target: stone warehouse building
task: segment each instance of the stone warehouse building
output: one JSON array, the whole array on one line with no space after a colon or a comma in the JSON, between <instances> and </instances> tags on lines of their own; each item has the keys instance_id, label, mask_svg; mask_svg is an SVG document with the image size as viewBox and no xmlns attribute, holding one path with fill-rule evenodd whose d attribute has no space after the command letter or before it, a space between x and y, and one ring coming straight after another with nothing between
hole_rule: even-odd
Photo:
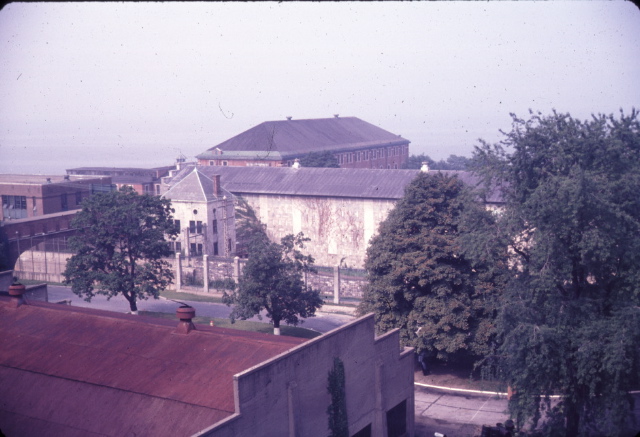
<instances>
[{"instance_id":1,"label":"stone warehouse building","mask_svg":"<svg viewBox=\"0 0 640 437\"><path fill-rule=\"evenodd\" d=\"M234 197L229 191L222 188L219 175L215 174L206 175L197 167L191 167L186 169L181 178L174 183L162 196L172 201L174 221L179 230L179 234L176 241L171 243L174 252L190 256L212 255L229 257L236 254L236 243Z\"/></svg>"},{"instance_id":2,"label":"stone warehouse building","mask_svg":"<svg viewBox=\"0 0 640 437\"><path fill-rule=\"evenodd\" d=\"M178 321L117 313L34 301L10 295L0 292L0 427L6 436L79 436L199 436L312 437L328 434L327 409L331 401L327 388L328 375L336 357L344 363L346 401L349 435L361 437L414 436L413 350L409 348L400 349L398 330L375 338L373 315L368 315L311 340L192 324L195 309L188 307L177 308Z\"/></svg>"},{"instance_id":3,"label":"stone warehouse building","mask_svg":"<svg viewBox=\"0 0 640 437\"><path fill-rule=\"evenodd\" d=\"M340 117L336 114L333 118L292 120L290 116L285 120L264 122L246 131L211 148L197 156L199 165L281 167L292 166L294 161L312 152L330 152L335 156L341 168L398 169L408 160L410 141L355 117Z\"/></svg>"},{"instance_id":4,"label":"stone warehouse building","mask_svg":"<svg viewBox=\"0 0 640 437\"><path fill-rule=\"evenodd\" d=\"M371 170L363 169L240 167L205 166L199 167L199 171L210 178L218 174L226 190L246 200L266 226L270 238L275 242L287 234L302 232L312 240L307 245L307 251L314 256L317 265L330 266L340 265L355 268L363 268L369 241L377 232L380 224L387 216L389 211L404 194L405 186L413 180L420 170ZM456 175L469 184L477 183L470 173L459 171L441 171L447 174ZM174 185L193 170L186 169L176 175L169 184Z\"/></svg>"}]
</instances>

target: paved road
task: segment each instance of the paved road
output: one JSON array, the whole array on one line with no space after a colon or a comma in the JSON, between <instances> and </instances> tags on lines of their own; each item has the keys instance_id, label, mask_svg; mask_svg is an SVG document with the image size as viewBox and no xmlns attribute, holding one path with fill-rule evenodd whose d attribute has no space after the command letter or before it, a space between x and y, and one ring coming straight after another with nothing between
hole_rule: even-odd
<instances>
[{"instance_id":1,"label":"paved road","mask_svg":"<svg viewBox=\"0 0 640 437\"><path fill-rule=\"evenodd\" d=\"M482 425L489 425L494 426L498 423L504 423L509 417L507 413L507 401L505 396L500 397L493 395L473 395L426 388L416 386L415 393L415 406L416 436L433 436L437 432L452 437L471 437L480 435Z\"/></svg>"},{"instance_id":2,"label":"paved road","mask_svg":"<svg viewBox=\"0 0 640 437\"><path fill-rule=\"evenodd\" d=\"M130 311L129 305L125 298L119 295L108 300L103 296L95 296L90 304L71 292L69 287L49 285L48 290L49 302L55 302L65 300L71 300L72 306L87 307L123 313ZM353 316L338 314L318 313L315 317L309 318L298 326L324 333L343 325L348 322L354 320ZM228 306L219 303L199 302L180 300L196 309L196 315L201 316L219 318L228 318L231 310ZM138 310L170 313L174 313L179 304L170 300L162 298L138 301ZM260 321L256 316L250 320ZM264 316L262 322L269 322Z\"/></svg>"}]
</instances>

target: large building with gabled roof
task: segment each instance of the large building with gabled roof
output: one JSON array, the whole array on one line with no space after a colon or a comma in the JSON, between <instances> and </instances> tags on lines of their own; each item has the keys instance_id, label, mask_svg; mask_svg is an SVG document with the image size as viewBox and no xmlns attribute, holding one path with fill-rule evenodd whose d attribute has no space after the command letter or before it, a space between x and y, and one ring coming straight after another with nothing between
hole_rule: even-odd
<instances>
[{"instance_id":1,"label":"large building with gabled roof","mask_svg":"<svg viewBox=\"0 0 640 437\"><path fill-rule=\"evenodd\" d=\"M289 117L285 120L264 122L217 145L197 156L199 165L232 166L283 167L292 166L295 160L315 152L329 152L334 154L341 168L400 169L408 158L410 141L367 122L355 117L340 117L336 114L333 118L293 120Z\"/></svg>"},{"instance_id":2,"label":"large building with gabled roof","mask_svg":"<svg viewBox=\"0 0 640 437\"><path fill-rule=\"evenodd\" d=\"M189 167L184 172L181 178L161 196L171 200L173 211L174 221L179 231L176 241L170 243L175 252L188 256L195 256L208 255L229 257L235 255L236 249L236 239L234 211L234 197L232 193L222 187L220 180L220 175L212 173L204 174L199 167Z\"/></svg>"},{"instance_id":3,"label":"large building with gabled roof","mask_svg":"<svg viewBox=\"0 0 640 437\"><path fill-rule=\"evenodd\" d=\"M386 217L397 201L403 197L405 188L422 170L380 170L290 167L286 168L260 167L198 166L198 172L211 178L218 175L224 188L236 196L242 197L254 210L273 241L278 241L286 235L301 232L311 239L306 245L306 249L315 259L317 265L326 266L340 265L355 268L363 268L370 239L378 232L379 225ZM474 186L480 181L468 171L433 171L459 177L466 184ZM164 180L172 187L193 171L191 167L182 170L171 179ZM499 198L495 195L487 201L499 203Z\"/></svg>"}]
</instances>

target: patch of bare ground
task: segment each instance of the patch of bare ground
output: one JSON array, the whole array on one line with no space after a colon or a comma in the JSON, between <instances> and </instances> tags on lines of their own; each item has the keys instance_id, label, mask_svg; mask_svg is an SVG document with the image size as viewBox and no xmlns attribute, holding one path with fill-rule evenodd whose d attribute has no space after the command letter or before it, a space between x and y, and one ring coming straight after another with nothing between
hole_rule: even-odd
<instances>
[{"instance_id":1,"label":"patch of bare ground","mask_svg":"<svg viewBox=\"0 0 640 437\"><path fill-rule=\"evenodd\" d=\"M480 371L473 368L473 363L450 363L434 362L429 364L429 370L427 375L424 375L419 364L416 363L416 369L414 375L414 382L443 387L496 392L506 392L506 388L503 383L493 380L488 380L483 378Z\"/></svg>"}]
</instances>

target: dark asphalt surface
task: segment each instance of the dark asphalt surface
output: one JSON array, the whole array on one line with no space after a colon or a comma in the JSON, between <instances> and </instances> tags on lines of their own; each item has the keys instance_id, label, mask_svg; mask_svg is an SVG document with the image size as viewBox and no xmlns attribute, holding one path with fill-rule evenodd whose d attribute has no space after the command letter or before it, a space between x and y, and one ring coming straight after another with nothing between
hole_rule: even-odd
<instances>
[{"instance_id":1,"label":"dark asphalt surface","mask_svg":"<svg viewBox=\"0 0 640 437\"><path fill-rule=\"evenodd\" d=\"M73 293L69 287L48 285L48 298L50 302L56 302L64 300L70 300L72 306L87 307L123 313L130 312L129 304L123 296L117 296L108 300L103 296L97 296L89 303ZM325 333L354 320L354 317L340 314L331 314L319 312L315 317L306 319L297 326ZM180 300L196 309L196 315L217 318L228 318L231 308L223 304L217 303L199 302ZM170 313L174 313L180 304L170 300L162 298L138 301L138 310ZM269 323L268 319L263 317L262 322ZM256 316L249 320L260 321Z\"/></svg>"}]
</instances>

